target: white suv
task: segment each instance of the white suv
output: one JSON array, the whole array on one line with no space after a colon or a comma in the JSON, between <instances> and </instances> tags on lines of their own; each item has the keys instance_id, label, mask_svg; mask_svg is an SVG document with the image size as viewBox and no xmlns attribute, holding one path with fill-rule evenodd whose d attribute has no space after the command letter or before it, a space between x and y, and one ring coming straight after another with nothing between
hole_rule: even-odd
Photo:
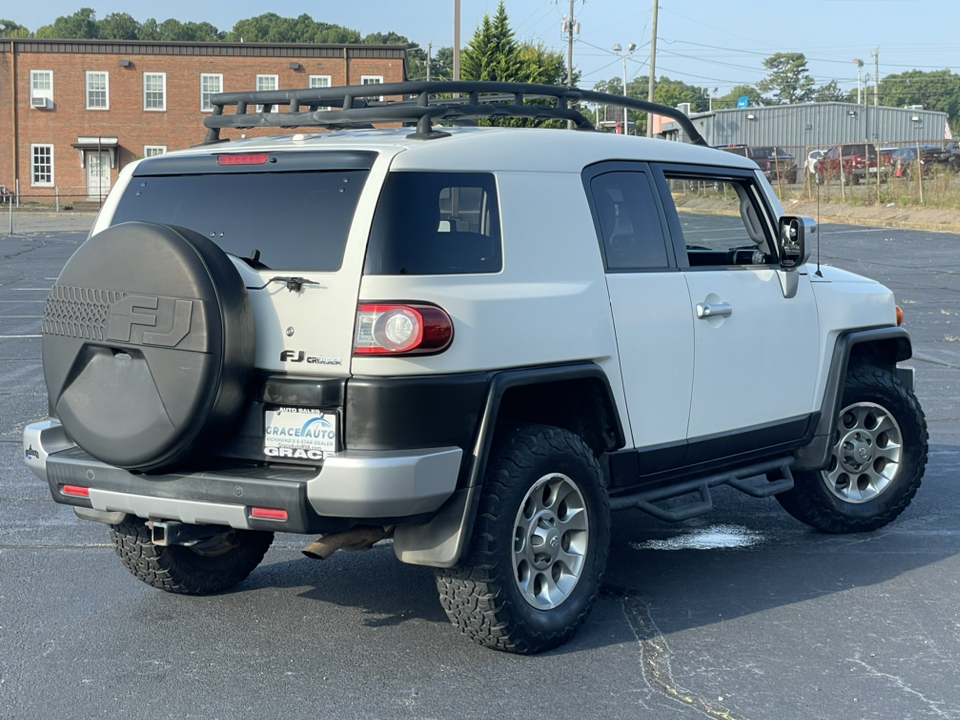
<instances>
[{"instance_id":1,"label":"white suv","mask_svg":"<svg viewBox=\"0 0 960 720\"><path fill-rule=\"evenodd\" d=\"M88 239L67 263L50 294L43 322L43 361L51 418L25 428L25 462L78 517L108 523L118 554L133 574L154 587L177 593L217 593L243 580L262 559L276 531L323 534L305 553L323 558L339 548L361 549L389 536L400 561L436 567L440 599L451 620L476 641L503 650L530 654L557 646L577 631L597 595L607 558L611 509L637 507L670 522L708 512L712 487L726 484L758 497L774 495L793 517L825 532L857 532L882 527L906 508L921 482L927 454L925 419L912 391L913 371L896 367L912 353L890 290L856 274L806 265L813 221L787 217L753 161L706 147L593 132L575 101L622 104L675 117L702 144L688 119L676 110L575 89L496 83L412 83L361 87L218 95L206 144L126 166ZM332 126L335 131L220 142L219 127ZM580 130L464 126L476 118L570 119Z\"/></svg>"}]
</instances>

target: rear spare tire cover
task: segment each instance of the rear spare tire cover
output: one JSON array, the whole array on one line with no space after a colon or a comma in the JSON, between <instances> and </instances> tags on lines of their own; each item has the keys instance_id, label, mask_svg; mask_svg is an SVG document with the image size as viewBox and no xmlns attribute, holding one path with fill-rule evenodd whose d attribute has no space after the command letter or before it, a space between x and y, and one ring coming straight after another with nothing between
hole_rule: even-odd
<instances>
[{"instance_id":1,"label":"rear spare tire cover","mask_svg":"<svg viewBox=\"0 0 960 720\"><path fill-rule=\"evenodd\" d=\"M68 261L50 293L44 313L42 346L43 368L52 413L79 447L102 462L132 470L154 471L178 464L194 453L212 450L233 427L244 401L244 390L254 364L255 330L252 307L241 277L225 253L208 239L188 229L142 222L130 222L113 226L89 238Z\"/></svg>"}]
</instances>

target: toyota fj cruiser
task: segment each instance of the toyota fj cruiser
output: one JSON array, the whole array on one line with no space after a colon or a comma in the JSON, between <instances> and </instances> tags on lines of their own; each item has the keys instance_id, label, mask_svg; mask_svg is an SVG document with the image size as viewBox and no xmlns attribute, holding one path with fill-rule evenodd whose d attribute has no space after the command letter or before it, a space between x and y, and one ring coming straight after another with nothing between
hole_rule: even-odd
<instances>
[{"instance_id":1,"label":"toyota fj cruiser","mask_svg":"<svg viewBox=\"0 0 960 720\"><path fill-rule=\"evenodd\" d=\"M506 651L532 653L555 647L574 635L598 594L608 552L611 509L639 508L665 521L684 520L711 510L711 489L724 484L757 497L775 496L792 516L823 532L842 533L879 529L903 512L920 484L927 456L925 419L913 393L910 340L888 288L845 271L807 264L814 222L784 214L768 182L751 160L708 148L682 112L625 98L550 86L443 82L216 95L206 144L126 166L87 239L66 264L49 295L43 321L43 365L51 416L24 429L24 462L81 518L107 523L120 560L138 579L170 593L220 592L242 581L264 557L275 532L323 534L306 552L323 558L338 548L360 549L389 536L400 561L435 567L440 600L451 620L477 642ZM695 145L595 133L576 102L620 104L677 118ZM221 142L220 128L313 127L308 133ZM578 130L476 126L477 119L569 120Z\"/></svg>"}]
</instances>

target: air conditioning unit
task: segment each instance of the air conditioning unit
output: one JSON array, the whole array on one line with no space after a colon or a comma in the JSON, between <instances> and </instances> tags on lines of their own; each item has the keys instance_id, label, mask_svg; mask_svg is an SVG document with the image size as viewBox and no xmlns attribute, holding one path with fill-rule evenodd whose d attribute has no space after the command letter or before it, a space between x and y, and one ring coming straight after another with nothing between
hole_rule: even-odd
<instances>
[{"instance_id":1,"label":"air conditioning unit","mask_svg":"<svg viewBox=\"0 0 960 720\"><path fill-rule=\"evenodd\" d=\"M52 108L52 100L47 97L40 96L38 97L31 97L31 107L38 109L48 109Z\"/></svg>"}]
</instances>

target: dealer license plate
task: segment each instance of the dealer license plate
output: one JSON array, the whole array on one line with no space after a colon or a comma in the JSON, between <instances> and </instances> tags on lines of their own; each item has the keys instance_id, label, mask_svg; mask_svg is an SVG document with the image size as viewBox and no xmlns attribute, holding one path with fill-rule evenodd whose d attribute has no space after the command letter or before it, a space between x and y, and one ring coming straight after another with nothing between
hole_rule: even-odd
<instances>
[{"instance_id":1,"label":"dealer license plate","mask_svg":"<svg viewBox=\"0 0 960 720\"><path fill-rule=\"evenodd\" d=\"M320 460L337 453L337 413L325 413L316 409L294 408L280 408L275 410L266 410L265 417L264 453L268 457L284 459Z\"/></svg>"}]
</instances>

